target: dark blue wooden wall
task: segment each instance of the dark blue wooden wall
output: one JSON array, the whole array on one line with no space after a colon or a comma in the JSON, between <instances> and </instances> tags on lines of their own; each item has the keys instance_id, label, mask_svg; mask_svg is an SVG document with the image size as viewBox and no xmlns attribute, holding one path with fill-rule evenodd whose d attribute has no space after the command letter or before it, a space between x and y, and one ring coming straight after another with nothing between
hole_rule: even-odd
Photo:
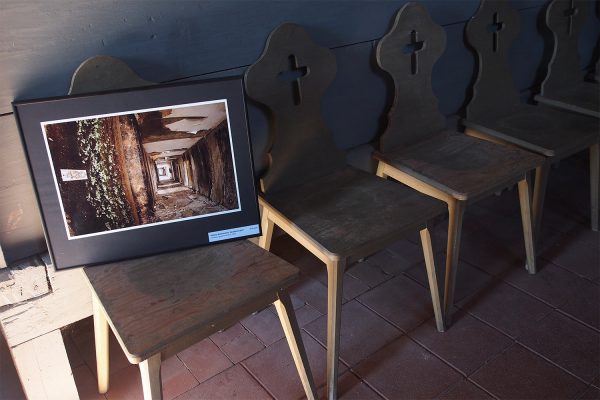
<instances>
[{"instance_id":1,"label":"dark blue wooden wall","mask_svg":"<svg viewBox=\"0 0 600 400\"><path fill-rule=\"evenodd\" d=\"M3 137L0 156L0 243L9 261L43 249L39 219L17 134L10 104L12 100L66 94L73 71L86 58L100 54L115 56L124 60L145 79L160 82L242 74L260 55L269 32L282 22L294 22L305 26L316 42L332 49L337 58L338 74L323 102L323 112L339 146L349 150L350 161L365 167L368 163L368 144L383 130L390 92L386 77L374 66L374 48L378 40L389 28L396 12L406 1L202 1L110 0L94 1L62 0L1 0L0 6L0 133ZM440 109L453 123L468 99L469 87L473 80L474 56L463 43L464 24L478 8L478 0L424 1L435 22L444 26L448 36L447 49L434 69L433 87L440 100ZM550 53L544 34L542 12L546 2L538 0L514 0L513 4L521 14L521 32L511 52L514 81L525 97L541 82ZM266 142L266 120L258 109L250 104L249 115L257 172L266 166L261 156ZM600 33L600 23L597 17L590 16L582 34L579 46L583 68L589 65Z\"/></svg>"}]
</instances>

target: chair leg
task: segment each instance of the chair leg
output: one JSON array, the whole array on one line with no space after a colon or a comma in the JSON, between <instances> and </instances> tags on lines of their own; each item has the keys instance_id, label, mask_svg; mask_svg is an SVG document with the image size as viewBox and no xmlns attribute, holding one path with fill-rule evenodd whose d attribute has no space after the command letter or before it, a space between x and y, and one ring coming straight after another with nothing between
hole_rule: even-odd
<instances>
[{"instance_id":1,"label":"chair leg","mask_svg":"<svg viewBox=\"0 0 600 400\"><path fill-rule=\"evenodd\" d=\"M346 265L346 260L339 260L337 261L330 261L327 263L328 281L328 301L327 336L327 391L329 400L335 400L337 397L337 379L338 373L339 351L342 295L343 276Z\"/></svg>"},{"instance_id":2,"label":"chair leg","mask_svg":"<svg viewBox=\"0 0 600 400\"><path fill-rule=\"evenodd\" d=\"M529 183L526 178L525 178L518 182L519 197L523 230L526 255L526 269L531 274L536 274L536 263L535 244L532 225L532 217L530 203L530 196Z\"/></svg>"},{"instance_id":3,"label":"chair leg","mask_svg":"<svg viewBox=\"0 0 600 400\"><path fill-rule=\"evenodd\" d=\"M262 248L266 250L270 250L271 243L274 227L274 223L269 217L269 210L265 207L263 207L263 211L261 219L262 236L259 239L258 245Z\"/></svg>"},{"instance_id":4,"label":"chair leg","mask_svg":"<svg viewBox=\"0 0 600 400\"><path fill-rule=\"evenodd\" d=\"M161 352L153 355L149 358L141 362L139 365L141 376L143 390L144 400L162 400L161 370Z\"/></svg>"},{"instance_id":5,"label":"chair leg","mask_svg":"<svg viewBox=\"0 0 600 400\"><path fill-rule=\"evenodd\" d=\"M424 255L425 263L432 300L437 329L440 333L445 331L444 316L442 310L436 273L435 266L434 256L431 237L429 229L426 227L420 231L421 241Z\"/></svg>"},{"instance_id":6,"label":"chair leg","mask_svg":"<svg viewBox=\"0 0 600 400\"><path fill-rule=\"evenodd\" d=\"M96 359L97 369L98 391L101 395L107 392L109 387L109 327L107 318L98 298L93 294L93 310L94 332Z\"/></svg>"},{"instance_id":7,"label":"chair leg","mask_svg":"<svg viewBox=\"0 0 600 400\"><path fill-rule=\"evenodd\" d=\"M387 178L388 176L388 175L384 173L385 165L383 162L379 161L378 164L376 172L376 176L383 178Z\"/></svg>"},{"instance_id":8,"label":"chair leg","mask_svg":"<svg viewBox=\"0 0 600 400\"><path fill-rule=\"evenodd\" d=\"M445 326L449 327L451 323L452 312L452 308L454 304L454 294L458 267L460 243L461 243L462 226L466 202L462 200L453 199L448 204L449 217L447 246L446 257L446 268L444 294L444 310Z\"/></svg>"},{"instance_id":9,"label":"chair leg","mask_svg":"<svg viewBox=\"0 0 600 400\"><path fill-rule=\"evenodd\" d=\"M597 143L590 147L590 167L591 207L591 224L592 230L597 232L599 229L599 197L600 175L600 144Z\"/></svg>"},{"instance_id":10,"label":"chair leg","mask_svg":"<svg viewBox=\"0 0 600 400\"><path fill-rule=\"evenodd\" d=\"M533 237L537 245L540 241L541 223L545 196L548 179L550 164L546 161L544 164L536 168L534 189L532 203L533 227Z\"/></svg>"},{"instance_id":11,"label":"chair leg","mask_svg":"<svg viewBox=\"0 0 600 400\"><path fill-rule=\"evenodd\" d=\"M282 291L277 294L279 299L274 303L296 366L307 398L307 400L314 400L318 398L313 378L301 335L290 298L287 292Z\"/></svg>"}]
</instances>

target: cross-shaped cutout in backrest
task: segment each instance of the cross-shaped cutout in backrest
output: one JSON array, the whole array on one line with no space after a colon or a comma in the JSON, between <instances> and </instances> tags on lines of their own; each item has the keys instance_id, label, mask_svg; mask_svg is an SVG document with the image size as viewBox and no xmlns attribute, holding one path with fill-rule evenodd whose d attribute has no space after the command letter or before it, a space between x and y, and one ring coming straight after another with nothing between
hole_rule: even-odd
<instances>
[{"instance_id":1,"label":"cross-shaped cutout in backrest","mask_svg":"<svg viewBox=\"0 0 600 400\"><path fill-rule=\"evenodd\" d=\"M575 8L574 0L570 0L570 3L569 8L564 11L564 16L568 18L567 33L569 36L572 34L573 28L573 19L577 14L579 10L576 6Z\"/></svg>"},{"instance_id":2,"label":"cross-shaped cutout in backrest","mask_svg":"<svg viewBox=\"0 0 600 400\"><path fill-rule=\"evenodd\" d=\"M294 54L290 54L288 58L289 62L289 69L282 71L278 72L278 78L285 81L292 81L292 94L295 106L301 103L302 99L300 79L308 74L308 67L304 66L299 66L297 58Z\"/></svg>"},{"instance_id":3,"label":"cross-shaped cutout in backrest","mask_svg":"<svg viewBox=\"0 0 600 400\"><path fill-rule=\"evenodd\" d=\"M410 34L410 43L405 46L402 50L404 54L411 54L411 74L413 75L417 74L418 70L418 56L420 51L423 50L425 42L423 41L418 41L418 31L412 30Z\"/></svg>"},{"instance_id":4,"label":"cross-shaped cutout in backrest","mask_svg":"<svg viewBox=\"0 0 600 400\"><path fill-rule=\"evenodd\" d=\"M504 22L501 22L497 11L493 15L493 21L489 26L488 24L487 31L491 33L492 33L493 40L493 44L492 50L493 48L493 52L497 52L498 46L499 32L504 29Z\"/></svg>"}]
</instances>

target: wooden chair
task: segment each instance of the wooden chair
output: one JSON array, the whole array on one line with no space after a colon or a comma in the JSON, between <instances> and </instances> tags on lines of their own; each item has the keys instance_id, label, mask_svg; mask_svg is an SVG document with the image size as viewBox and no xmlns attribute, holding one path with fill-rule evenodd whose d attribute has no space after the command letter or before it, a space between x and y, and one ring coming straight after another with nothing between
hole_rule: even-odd
<instances>
[{"instance_id":1,"label":"wooden chair","mask_svg":"<svg viewBox=\"0 0 600 400\"><path fill-rule=\"evenodd\" d=\"M579 34L589 14L590 1L584 0L554 0L549 5L546 12L546 25L552 32L554 40L554 48L552 57L548 66L547 74L541 86L541 93L534 98L540 103L572 111L600 119L600 90L596 84L585 81L585 71L581 70L578 49Z\"/></svg>"},{"instance_id":2,"label":"wooden chair","mask_svg":"<svg viewBox=\"0 0 600 400\"><path fill-rule=\"evenodd\" d=\"M526 173L543 164L543 158L523 150L500 145L447 130L445 117L437 109L437 100L431 88L431 74L433 66L444 50L446 38L444 29L432 21L426 9L421 4L412 2L405 5L397 14L393 27L378 43L376 55L378 65L392 77L395 87L395 100L388 116L388 127L380 138L379 151L373 155L378 161L377 175L381 177L391 177L417 190L447 203L449 216L444 303L444 315L448 326L453 302L453 291L457 270L463 215L466 205L507 186L518 183L528 272L535 273L535 254L532 233L529 188Z\"/></svg>"},{"instance_id":3,"label":"wooden chair","mask_svg":"<svg viewBox=\"0 0 600 400\"><path fill-rule=\"evenodd\" d=\"M443 203L402 186L348 166L345 162L344 153L335 146L333 139L321 116L320 99L335 75L335 59L332 52L315 44L301 26L283 23L270 34L264 51L259 60L247 70L245 80L247 94L252 99L266 107L270 117L270 142L267 150L270 163L268 170L261 180L262 229L261 246L269 250L274 225L278 226L325 263L328 275L327 378L329 399L336 399L336 390L343 273L349 263L382 249L410 232L420 231L438 331L443 331L443 321L433 262L430 234L426 226L428 221L444 212Z\"/></svg>"},{"instance_id":4,"label":"wooden chair","mask_svg":"<svg viewBox=\"0 0 600 400\"><path fill-rule=\"evenodd\" d=\"M591 191L591 224L593 230L598 231L598 199L600 154L599 147L599 125L596 119L546 107L529 105L520 103L519 94L513 85L508 57L508 51L513 40L518 36L519 13L510 6L510 2L500 0L482 0L479 9L466 25L466 37L468 44L476 51L478 63L478 72L471 101L467 106L465 124L467 134L492 141L511 144L542 155L546 157L544 164L536 169L532 208L534 227L534 237L537 241L539 236L544 198L550 165L568 156L586 149L590 149Z\"/></svg>"},{"instance_id":5,"label":"wooden chair","mask_svg":"<svg viewBox=\"0 0 600 400\"><path fill-rule=\"evenodd\" d=\"M307 397L315 400L316 391L291 302L285 289L299 278L298 269L248 241L244 240L87 268L83 270L90 283L93 295L95 340L99 393L108 391L109 377L109 342L108 330L109 324L131 364L139 364L145 399L162 399L160 368L161 361L218 331L228 327L244 317L273 303L278 313Z\"/></svg>"},{"instance_id":6,"label":"wooden chair","mask_svg":"<svg viewBox=\"0 0 600 400\"><path fill-rule=\"evenodd\" d=\"M291 303L285 289L298 279L298 269L247 241L239 241L82 269L92 289L95 338L99 392L104 393L109 389L108 326L110 325L130 362L140 365L145 399L160 399L162 395L160 373L160 361L221 329L226 328L247 315L274 303L280 319L306 394L309 399L316 398L315 387ZM102 91L150 85L154 83L143 80L122 61L111 57L99 56L87 60L79 66L72 79L70 94Z\"/></svg>"}]
</instances>

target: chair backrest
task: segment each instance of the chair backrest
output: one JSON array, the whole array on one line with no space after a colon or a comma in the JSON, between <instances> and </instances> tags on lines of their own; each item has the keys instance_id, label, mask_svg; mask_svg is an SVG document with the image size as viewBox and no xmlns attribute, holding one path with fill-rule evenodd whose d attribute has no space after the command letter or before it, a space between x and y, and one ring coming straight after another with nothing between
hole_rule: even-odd
<instances>
[{"instance_id":1,"label":"chair backrest","mask_svg":"<svg viewBox=\"0 0 600 400\"><path fill-rule=\"evenodd\" d=\"M482 0L476 13L468 22L465 30L467 43L473 48L477 55L478 72L471 99L466 109L467 119L477 121L486 120L508 114L515 104L519 104L519 94L513 83L508 53L513 40L517 37L519 29L519 13L512 8L508 0Z\"/></svg>"},{"instance_id":2,"label":"chair backrest","mask_svg":"<svg viewBox=\"0 0 600 400\"><path fill-rule=\"evenodd\" d=\"M376 57L378 65L393 77L395 91L393 104L388 115L388 126L380 138L379 149L384 152L397 147L410 145L427 138L446 128L445 117L438 111L438 101L433 92L431 82L432 68L445 49L446 37L444 29L433 22L426 9L419 3L411 2L402 7L397 14L393 27L378 43Z\"/></svg>"},{"instance_id":3,"label":"chair backrest","mask_svg":"<svg viewBox=\"0 0 600 400\"><path fill-rule=\"evenodd\" d=\"M345 166L345 155L335 144L332 136L321 115L321 99L326 89L335 77L336 71L335 57L329 49L316 45L302 27L289 23L278 26L269 36L263 53L257 62L248 68L245 75L245 84L247 95L253 100L266 106L269 116L269 142L266 150L270 167L260 181L262 191L271 193L285 188L298 185L327 174Z\"/></svg>"},{"instance_id":4,"label":"chair backrest","mask_svg":"<svg viewBox=\"0 0 600 400\"><path fill-rule=\"evenodd\" d=\"M553 54L548 66L547 73L541 87L541 95L550 96L559 92L564 88L583 82L585 73L581 69L578 48L578 38L589 12L589 0L553 0L548 6L546 13L546 25L552 32L554 41Z\"/></svg>"}]
</instances>

